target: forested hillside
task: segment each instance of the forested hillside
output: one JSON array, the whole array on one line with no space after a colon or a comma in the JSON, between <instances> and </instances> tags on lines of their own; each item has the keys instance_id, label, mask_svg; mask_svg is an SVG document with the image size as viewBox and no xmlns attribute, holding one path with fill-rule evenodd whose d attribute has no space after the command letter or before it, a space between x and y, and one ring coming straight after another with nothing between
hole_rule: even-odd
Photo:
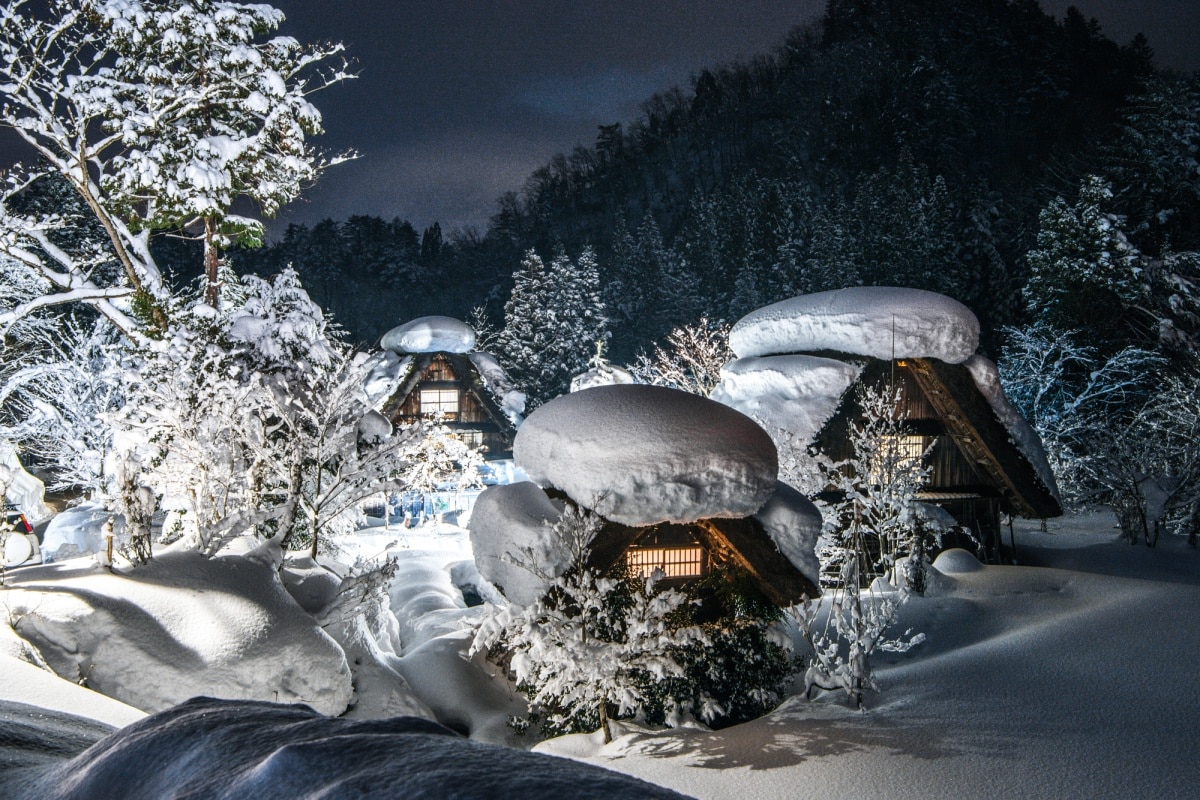
<instances>
[{"instance_id":1,"label":"forested hillside","mask_svg":"<svg viewBox=\"0 0 1200 800\"><path fill-rule=\"evenodd\" d=\"M1164 150L1194 134L1196 81L1157 72L1145 40L1119 45L1074 10L1056 21L1031 0L832 0L818 23L792 31L773 53L699 73L690 86L651 97L638 119L601 126L594 144L559 155L531 175L522 190L504 195L486 232L444 236L436 226L419 234L409 223L364 217L289 228L282 240L264 249L231 254L237 271L272 271L291 261L317 300L359 339L367 340L401 319L425 313L466 314L485 302L498 325L513 273L530 247L548 258L560 243L573 258L590 245L597 255L615 359L626 359L677 325L700 317L734 319L758 306L793 294L857 284L889 284L933 289L960 299L979 314L993 349L998 326L1018 320L1040 213L1059 195L1073 202L1083 175L1096 174L1114 183L1110 212L1127 215L1129 236L1149 255L1196 247L1200 236L1194 178ZM1186 163L1187 143L1175 147Z\"/></svg>"}]
</instances>

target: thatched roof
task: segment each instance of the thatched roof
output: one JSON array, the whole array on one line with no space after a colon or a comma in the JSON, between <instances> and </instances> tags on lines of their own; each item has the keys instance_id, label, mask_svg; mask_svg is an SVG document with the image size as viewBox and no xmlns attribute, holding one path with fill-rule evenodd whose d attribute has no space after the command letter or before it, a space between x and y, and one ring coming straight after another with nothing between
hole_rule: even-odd
<instances>
[{"instance_id":1,"label":"thatched roof","mask_svg":"<svg viewBox=\"0 0 1200 800\"><path fill-rule=\"evenodd\" d=\"M478 370L466 354L443 352L413 354L409 371L396 390L382 406L381 413L394 421L394 417L424 377L434 359L440 356L447 361L464 387L478 402L491 421L497 426L497 430L505 434L510 441L515 436L516 428L486 387Z\"/></svg>"}]
</instances>

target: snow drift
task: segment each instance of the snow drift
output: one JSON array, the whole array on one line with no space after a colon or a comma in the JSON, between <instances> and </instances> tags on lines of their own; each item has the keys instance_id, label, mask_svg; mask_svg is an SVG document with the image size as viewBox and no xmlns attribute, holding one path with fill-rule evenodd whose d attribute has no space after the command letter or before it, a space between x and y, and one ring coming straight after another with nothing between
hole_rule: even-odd
<instances>
[{"instance_id":1,"label":"snow drift","mask_svg":"<svg viewBox=\"0 0 1200 800\"><path fill-rule=\"evenodd\" d=\"M524 607L543 596L550 585L546 577L556 577L569 566L569 561L551 538L551 527L563 510L554 504L541 488L529 481L489 487L478 496L469 524L470 540L477 567L481 576L496 587L511 601Z\"/></svg>"},{"instance_id":2,"label":"snow drift","mask_svg":"<svg viewBox=\"0 0 1200 800\"><path fill-rule=\"evenodd\" d=\"M514 459L536 483L562 490L575 501L616 522L637 526L666 522L684 523L712 517L741 518L756 512L773 495L778 465L775 447L767 433L749 417L712 400L676 390L646 385L611 385L588 389L560 397L538 408L523 424L514 442Z\"/></svg>"},{"instance_id":3,"label":"snow drift","mask_svg":"<svg viewBox=\"0 0 1200 800\"><path fill-rule=\"evenodd\" d=\"M123 574L98 567L89 559L27 568L8 574L3 597L14 630L57 674L142 710L156 711L201 694L307 703L323 713L340 714L351 699L351 675L343 651L286 592L279 579L275 561L255 555L208 558L196 552L175 551L158 554L151 563Z\"/></svg>"},{"instance_id":4,"label":"snow drift","mask_svg":"<svg viewBox=\"0 0 1200 800\"><path fill-rule=\"evenodd\" d=\"M799 296L770 305L750 313L735 324L730 335L730 348L741 358L756 356L829 350L883 359L900 358L937 358L950 363L961 363L975 353L979 342L979 323L974 314L962 304L943 295L923 290L888 287L855 287Z\"/></svg>"}]
</instances>

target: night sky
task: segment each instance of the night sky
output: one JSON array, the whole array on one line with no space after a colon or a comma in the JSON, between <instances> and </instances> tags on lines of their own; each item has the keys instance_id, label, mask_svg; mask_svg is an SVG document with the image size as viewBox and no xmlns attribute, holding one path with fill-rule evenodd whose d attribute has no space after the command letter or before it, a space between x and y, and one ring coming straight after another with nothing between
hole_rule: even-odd
<instances>
[{"instance_id":1,"label":"night sky","mask_svg":"<svg viewBox=\"0 0 1200 800\"><path fill-rule=\"evenodd\" d=\"M409 219L420 228L438 220L445 230L471 225L483 228L502 192L519 189L530 172L558 152L593 143L597 125L635 119L641 102L655 92L686 83L700 69L768 51L795 25L815 18L824 7L824 0L473 0L275 0L289 17L281 32L305 41L342 40L361 77L312 98L325 115L327 134L316 141L323 150L334 152L352 147L361 152L360 160L333 168L272 226L365 214ZM1140 30L1148 36L1161 66L1200 70L1200 4L1194 0L1043 0L1042 7L1060 17L1071 3L1100 21L1106 34L1124 45Z\"/></svg>"}]
</instances>

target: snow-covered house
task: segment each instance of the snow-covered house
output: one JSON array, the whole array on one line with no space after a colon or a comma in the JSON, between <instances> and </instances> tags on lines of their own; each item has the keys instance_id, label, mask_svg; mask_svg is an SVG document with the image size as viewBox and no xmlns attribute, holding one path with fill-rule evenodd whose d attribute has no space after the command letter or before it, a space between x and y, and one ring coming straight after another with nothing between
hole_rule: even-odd
<instances>
[{"instance_id":1,"label":"snow-covered house","mask_svg":"<svg viewBox=\"0 0 1200 800\"><path fill-rule=\"evenodd\" d=\"M512 387L503 369L492 355L474 351L476 333L469 325L450 317L430 316L416 319L391 330L380 339L383 352L373 357L366 387L369 396L378 410L394 424L436 415L468 444L485 448L485 459L492 460L510 458L517 426L524 411L525 396Z\"/></svg>"},{"instance_id":2,"label":"snow-covered house","mask_svg":"<svg viewBox=\"0 0 1200 800\"><path fill-rule=\"evenodd\" d=\"M925 457L932 472L919 497L948 511L959 523L973 530L990 552L1000 545L1000 513L1033 518L1057 517L1062 513L1057 488L1038 435L1004 397L994 363L976 353L980 324L965 306L945 296L920 290L879 287L858 287L796 297L755 311L738 322L731 331L730 346L739 358L726 366L713 398L760 420L791 448L813 447L836 460L850 457L849 425L863 415L853 388L862 383L900 388L897 417L905 419L906 435L899 445Z\"/></svg>"},{"instance_id":3,"label":"snow-covered house","mask_svg":"<svg viewBox=\"0 0 1200 800\"><path fill-rule=\"evenodd\" d=\"M469 527L478 570L512 601L525 606L542 596L552 580L571 568L580 543L558 541L551 526L568 502L598 513L604 522L588 543L586 566L602 574L622 561L635 573L647 575L659 568L670 582L680 584L700 579L721 565L731 565L748 574L767 598L783 607L817 594L818 565L814 551L821 524L820 512L797 491L777 481L777 454L769 436L757 423L740 413L702 397L661 387L641 385L609 385L579 391L545 403L524 422L516 438L514 458L532 481L487 488L477 501Z\"/></svg>"}]
</instances>

